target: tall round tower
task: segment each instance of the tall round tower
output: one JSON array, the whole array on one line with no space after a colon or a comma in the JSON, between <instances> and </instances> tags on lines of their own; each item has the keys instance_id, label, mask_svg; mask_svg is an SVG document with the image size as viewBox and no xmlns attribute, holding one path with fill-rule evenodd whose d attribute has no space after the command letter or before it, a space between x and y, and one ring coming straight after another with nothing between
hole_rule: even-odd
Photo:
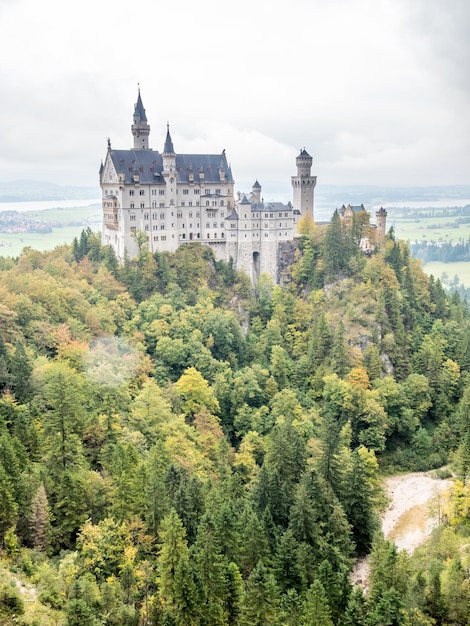
<instances>
[{"instance_id":1,"label":"tall round tower","mask_svg":"<svg viewBox=\"0 0 470 626\"><path fill-rule=\"evenodd\" d=\"M317 178L311 175L311 171L313 159L304 148L300 152L296 159L297 175L292 177L294 220L297 234L299 221L304 217L309 216L313 223L314 217L314 190Z\"/></svg>"},{"instance_id":2,"label":"tall round tower","mask_svg":"<svg viewBox=\"0 0 470 626\"><path fill-rule=\"evenodd\" d=\"M376 234L377 243L379 244L383 242L385 238L386 230L386 225L387 211L382 206L376 213L376 228L377 236Z\"/></svg>"}]
</instances>

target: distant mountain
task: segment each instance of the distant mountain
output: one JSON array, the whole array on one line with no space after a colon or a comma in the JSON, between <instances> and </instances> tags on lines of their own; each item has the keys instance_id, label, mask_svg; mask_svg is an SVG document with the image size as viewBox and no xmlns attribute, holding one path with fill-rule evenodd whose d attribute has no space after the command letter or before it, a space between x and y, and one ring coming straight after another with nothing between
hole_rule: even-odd
<instances>
[{"instance_id":1,"label":"distant mountain","mask_svg":"<svg viewBox=\"0 0 470 626\"><path fill-rule=\"evenodd\" d=\"M27 180L15 180L17 181L0 182L0 202L48 201L61 200L82 200L99 198L101 194L98 186L94 187L88 187L59 185L43 181Z\"/></svg>"}]
</instances>

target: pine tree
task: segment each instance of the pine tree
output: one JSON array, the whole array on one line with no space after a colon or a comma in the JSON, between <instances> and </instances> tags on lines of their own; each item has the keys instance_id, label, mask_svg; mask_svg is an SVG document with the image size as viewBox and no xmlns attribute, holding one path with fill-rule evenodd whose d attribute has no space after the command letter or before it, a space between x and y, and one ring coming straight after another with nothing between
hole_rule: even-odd
<instances>
[{"instance_id":1,"label":"pine tree","mask_svg":"<svg viewBox=\"0 0 470 626\"><path fill-rule=\"evenodd\" d=\"M175 608L179 591L178 587L177 572L179 564L181 560L188 560L189 556L185 530L182 523L175 510L173 508L162 520L159 532L161 544L157 562L159 593L160 598L164 605L168 607L172 612Z\"/></svg>"},{"instance_id":2,"label":"pine tree","mask_svg":"<svg viewBox=\"0 0 470 626\"><path fill-rule=\"evenodd\" d=\"M261 561L259 561L250 575L246 583L245 599L240 622L241 626L275 626L279 603L279 596L273 575L268 571Z\"/></svg>"},{"instance_id":3,"label":"pine tree","mask_svg":"<svg viewBox=\"0 0 470 626\"><path fill-rule=\"evenodd\" d=\"M327 597L324 588L320 581L316 578L307 592L303 607L303 612L300 626L334 626L331 615Z\"/></svg>"}]
</instances>

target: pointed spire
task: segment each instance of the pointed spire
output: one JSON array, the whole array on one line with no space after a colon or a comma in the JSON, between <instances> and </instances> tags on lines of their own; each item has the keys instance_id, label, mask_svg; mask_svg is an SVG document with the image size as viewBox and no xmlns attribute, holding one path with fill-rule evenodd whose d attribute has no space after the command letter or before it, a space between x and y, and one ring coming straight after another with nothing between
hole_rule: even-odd
<instances>
[{"instance_id":1,"label":"pointed spire","mask_svg":"<svg viewBox=\"0 0 470 626\"><path fill-rule=\"evenodd\" d=\"M170 133L169 128L169 123L167 123L167 133L164 147L163 154L175 154L173 144Z\"/></svg>"},{"instance_id":2,"label":"pointed spire","mask_svg":"<svg viewBox=\"0 0 470 626\"><path fill-rule=\"evenodd\" d=\"M142 101L140 91L140 86L138 83L138 97L136 105L135 103L134 118L138 118L143 122L147 122L147 120L145 110Z\"/></svg>"}]
</instances>

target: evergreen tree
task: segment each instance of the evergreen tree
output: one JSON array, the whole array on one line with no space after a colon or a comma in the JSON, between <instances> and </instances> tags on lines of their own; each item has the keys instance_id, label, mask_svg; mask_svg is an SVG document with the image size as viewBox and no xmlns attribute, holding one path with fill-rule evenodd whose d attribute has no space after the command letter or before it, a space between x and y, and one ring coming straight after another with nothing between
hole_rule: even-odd
<instances>
[{"instance_id":1,"label":"evergreen tree","mask_svg":"<svg viewBox=\"0 0 470 626\"><path fill-rule=\"evenodd\" d=\"M327 597L324 588L320 581L316 579L307 591L306 598L303 607L303 614L300 622L301 626L334 626L331 616Z\"/></svg>"},{"instance_id":2,"label":"evergreen tree","mask_svg":"<svg viewBox=\"0 0 470 626\"><path fill-rule=\"evenodd\" d=\"M260 560L251 573L246 583L245 597L244 604L240 620L240 626L275 626L277 619L277 615L279 603L279 596L273 575L266 568Z\"/></svg>"}]
</instances>

